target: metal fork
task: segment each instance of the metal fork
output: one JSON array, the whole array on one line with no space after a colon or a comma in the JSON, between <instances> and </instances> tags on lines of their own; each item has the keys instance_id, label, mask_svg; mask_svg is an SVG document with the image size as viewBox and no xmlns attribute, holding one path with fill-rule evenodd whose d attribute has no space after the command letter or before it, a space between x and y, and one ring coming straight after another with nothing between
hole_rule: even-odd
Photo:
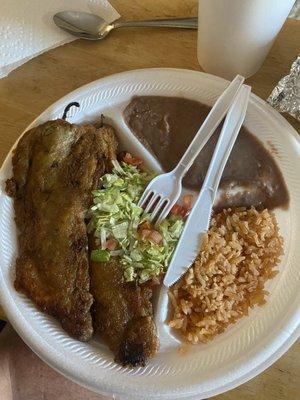
<instances>
[{"instance_id":1,"label":"metal fork","mask_svg":"<svg viewBox=\"0 0 300 400\"><path fill-rule=\"evenodd\" d=\"M151 213L151 221L158 223L167 216L178 199L182 189L182 179L193 163L195 159L223 119L234 100L245 79L244 77L237 75L216 102L176 167L170 172L159 175L150 182L140 199L138 205L144 208L145 213Z\"/></svg>"}]
</instances>

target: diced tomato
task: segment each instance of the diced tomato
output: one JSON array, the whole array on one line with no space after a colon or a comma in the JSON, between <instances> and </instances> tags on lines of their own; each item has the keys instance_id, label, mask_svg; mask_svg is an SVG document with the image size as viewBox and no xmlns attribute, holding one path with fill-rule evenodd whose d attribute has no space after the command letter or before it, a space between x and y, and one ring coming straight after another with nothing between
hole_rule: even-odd
<instances>
[{"instance_id":1,"label":"diced tomato","mask_svg":"<svg viewBox=\"0 0 300 400\"><path fill-rule=\"evenodd\" d=\"M144 230L142 229L151 230L152 228L152 226L150 222L148 221L144 221L143 223L139 225L139 230Z\"/></svg>"},{"instance_id":2,"label":"diced tomato","mask_svg":"<svg viewBox=\"0 0 300 400\"><path fill-rule=\"evenodd\" d=\"M152 231L149 236L149 241L150 239L153 243L160 244L162 243L163 237L160 232L156 231L157 230L152 230Z\"/></svg>"},{"instance_id":3,"label":"diced tomato","mask_svg":"<svg viewBox=\"0 0 300 400\"><path fill-rule=\"evenodd\" d=\"M143 163L142 159L141 159L137 157L133 157L130 153L126 153L123 160L125 160L123 161L134 166L138 166L142 164Z\"/></svg>"},{"instance_id":4,"label":"diced tomato","mask_svg":"<svg viewBox=\"0 0 300 400\"><path fill-rule=\"evenodd\" d=\"M175 204L171 210L171 214L173 215L180 216L183 218L185 218L189 213L190 211L191 210L183 206L176 204Z\"/></svg>"},{"instance_id":5,"label":"diced tomato","mask_svg":"<svg viewBox=\"0 0 300 400\"><path fill-rule=\"evenodd\" d=\"M172 208L171 210L171 214L174 215L180 215L181 210L182 208L179 204L175 204Z\"/></svg>"},{"instance_id":6,"label":"diced tomato","mask_svg":"<svg viewBox=\"0 0 300 400\"><path fill-rule=\"evenodd\" d=\"M183 204L183 207L187 209L191 209L192 203L193 195L189 194L185 194L187 195L184 195L182 200Z\"/></svg>"},{"instance_id":7,"label":"diced tomato","mask_svg":"<svg viewBox=\"0 0 300 400\"><path fill-rule=\"evenodd\" d=\"M111 238L107 240L105 246L105 248L112 251L113 250L116 248L118 243L116 239L112 238Z\"/></svg>"},{"instance_id":8,"label":"diced tomato","mask_svg":"<svg viewBox=\"0 0 300 400\"><path fill-rule=\"evenodd\" d=\"M144 221L143 223L139 225L138 230L139 235L140 235L142 240L148 239L150 235L153 229L153 228L150 222L148 221Z\"/></svg>"},{"instance_id":9,"label":"diced tomato","mask_svg":"<svg viewBox=\"0 0 300 400\"><path fill-rule=\"evenodd\" d=\"M191 210L192 202L193 195L189 194L186 194L188 195L183 196L183 205L176 204L172 207L171 212L172 215L178 215L184 218L188 215L190 210Z\"/></svg>"},{"instance_id":10,"label":"diced tomato","mask_svg":"<svg viewBox=\"0 0 300 400\"><path fill-rule=\"evenodd\" d=\"M148 238L149 238L150 235L152 231L148 229L143 229L139 231L140 236L142 240L144 240Z\"/></svg>"},{"instance_id":11,"label":"diced tomato","mask_svg":"<svg viewBox=\"0 0 300 400\"><path fill-rule=\"evenodd\" d=\"M187 216L190 210L183 206L181 206L181 209L179 215L184 218Z\"/></svg>"}]
</instances>

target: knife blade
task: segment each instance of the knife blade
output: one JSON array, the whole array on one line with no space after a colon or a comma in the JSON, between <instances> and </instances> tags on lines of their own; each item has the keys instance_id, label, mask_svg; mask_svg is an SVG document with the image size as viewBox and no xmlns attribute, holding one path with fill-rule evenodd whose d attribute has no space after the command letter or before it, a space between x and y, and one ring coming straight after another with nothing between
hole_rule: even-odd
<instances>
[{"instance_id":1,"label":"knife blade","mask_svg":"<svg viewBox=\"0 0 300 400\"><path fill-rule=\"evenodd\" d=\"M212 193L208 188L200 193L199 198L198 196L200 206L194 206L186 222L185 226L175 250L167 272L163 282L165 286L169 287L175 283L190 267L199 253L200 252L203 238L209 228L211 215L213 204L213 197Z\"/></svg>"}]
</instances>

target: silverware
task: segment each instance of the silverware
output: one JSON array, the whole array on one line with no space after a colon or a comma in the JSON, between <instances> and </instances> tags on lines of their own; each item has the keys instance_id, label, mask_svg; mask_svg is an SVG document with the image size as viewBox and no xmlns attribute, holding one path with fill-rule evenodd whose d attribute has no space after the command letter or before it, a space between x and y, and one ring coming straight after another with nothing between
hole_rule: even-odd
<instances>
[{"instance_id":1,"label":"silverware","mask_svg":"<svg viewBox=\"0 0 300 400\"><path fill-rule=\"evenodd\" d=\"M174 28L197 29L198 23L196 18L163 19L159 20L124 21L118 21L108 24L104 19L97 15L76 11L63 11L53 15L53 20L58 27L80 38L91 40L100 40L106 37L113 29L127 27L159 27Z\"/></svg>"},{"instance_id":2,"label":"silverware","mask_svg":"<svg viewBox=\"0 0 300 400\"><path fill-rule=\"evenodd\" d=\"M182 180L184 176L190 168L195 159L225 116L228 110L236 96L244 81L244 77L237 75L216 102L181 159L173 170L167 173L159 175L151 181L145 190L139 201L139 206L143 207L146 213L151 213L151 221L155 220L159 222L167 216L179 197L182 189Z\"/></svg>"},{"instance_id":3,"label":"silverware","mask_svg":"<svg viewBox=\"0 0 300 400\"><path fill-rule=\"evenodd\" d=\"M188 269L192 264L200 251L202 238L209 228L212 210L213 205L222 174L245 117L250 93L252 88L248 86L243 86L240 90L226 117L204 181L198 197L187 220L183 231L176 248L164 279L164 285L169 287L177 281Z\"/></svg>"}]
</instances>

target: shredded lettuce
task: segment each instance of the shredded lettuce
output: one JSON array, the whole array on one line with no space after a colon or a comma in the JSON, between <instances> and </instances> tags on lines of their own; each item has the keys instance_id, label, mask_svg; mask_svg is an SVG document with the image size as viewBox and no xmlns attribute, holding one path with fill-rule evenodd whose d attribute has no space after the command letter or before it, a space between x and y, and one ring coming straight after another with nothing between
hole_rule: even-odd
<instances>
[{"instance_id":1,"label":"shredded lettuce","mask_svg":"<svg viewBox=\"0 0 300 400\"><path fill-rule=\"evenodd\" d=\"M96 250L92 250L91 255L91 260L95 262L104 262L109 261L110 257L110 253L108 250L98 249L94 249Z\"/></svg>"},{"instance_id":2,"label":"shredded lettuce","mask_svg":"<svg viewBox=\"0 0 300 400\"><path fill-rule=\"evenodd\" d=\"M142 240L138 233L138 226L149 219L150 215L144 213L142 208L137 205L139 199L148 183L153 179L154 174L142 171L136 167L123 162L114 160L112 173L104 175L101 180L100 188L93 191L93 204L87 213L89 233L94 232L95 242L99 244L99 249L92 251L91 255L92 261L108 261L111 256L118 256L123 267L125 281L135 281L144 282L166 271L177 242L182 231L184 222L181 218L173 216L162 221L155 229L161 233L163 239L161 244L154 243L147 239ZM115 249L110 251L106 249L106 240L112 238L118 242Z\"/></svg>"}]
</instances>

